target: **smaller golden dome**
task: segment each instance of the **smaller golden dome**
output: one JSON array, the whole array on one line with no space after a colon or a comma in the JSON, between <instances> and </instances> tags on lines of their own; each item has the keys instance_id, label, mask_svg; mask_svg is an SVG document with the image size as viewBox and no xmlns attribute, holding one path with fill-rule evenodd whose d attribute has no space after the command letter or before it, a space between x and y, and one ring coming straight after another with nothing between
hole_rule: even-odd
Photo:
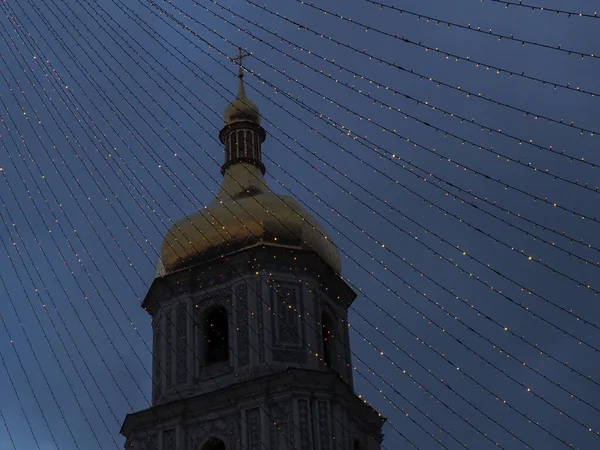
<instances>
[{"instance_id":1,"label":"smaller golden dome","mask_svg":"<svg viewBox=\"0 0 600 450\"><path fill-rule=\"evenodd\" d=\"M223 118L226 126L236 122L247 121L253 122L260 125L261 120L261 116L258 108L254 102L253 102L247 97L243 81L243 75L239 74L239 84L237 97L233 102L229 104L225 110Z\"/></svg>"}]
</instances>

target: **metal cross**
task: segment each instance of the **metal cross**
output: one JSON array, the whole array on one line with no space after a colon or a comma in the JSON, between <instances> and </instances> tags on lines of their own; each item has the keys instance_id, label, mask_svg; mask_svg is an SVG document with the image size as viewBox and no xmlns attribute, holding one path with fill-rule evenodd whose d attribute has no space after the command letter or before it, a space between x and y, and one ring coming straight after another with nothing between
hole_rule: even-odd
<instances>
[{"instance_id":1,"label":"metal cross","mask_svg":"<svg viewBox=\"0 0 600 450\"><path fill-rule=\"evenodd\" d=\"M242 49L241 46L238 50L238 57L230 59L239 65L239 70L238 77L242 78L243 76L243 58L250 56L252 55L249 53L244 54Z\"/></svg>"}]
</instances>

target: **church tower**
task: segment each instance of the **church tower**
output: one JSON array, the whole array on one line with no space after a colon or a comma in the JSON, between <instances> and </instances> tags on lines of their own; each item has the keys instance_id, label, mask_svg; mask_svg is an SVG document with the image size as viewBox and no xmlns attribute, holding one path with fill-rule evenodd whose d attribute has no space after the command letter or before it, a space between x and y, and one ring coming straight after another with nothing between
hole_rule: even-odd
<instances>
[{"instance_id":1,"label":"church tower","mask_svg":"<svg viewBox=\"0 0 600 450\"><path fill-rule=\"evenodd\" d=\"M222 185L215 198L202 210L178 222L168 231L163 243L157 275L142 305L152 317L153 337L153 380L152 407L127 416L120 431L126 438L126 450L380 450L384 419L354 393L347 318L348 310L356 295L340 276L341 256L317 221L292 197L275 194L266 183L261 149L266 137L258 107L248 99L244 87L240 53L239 87L237 97L225 110L223 128L219 135L225 151Z\"/></svg>"}]
</instances>

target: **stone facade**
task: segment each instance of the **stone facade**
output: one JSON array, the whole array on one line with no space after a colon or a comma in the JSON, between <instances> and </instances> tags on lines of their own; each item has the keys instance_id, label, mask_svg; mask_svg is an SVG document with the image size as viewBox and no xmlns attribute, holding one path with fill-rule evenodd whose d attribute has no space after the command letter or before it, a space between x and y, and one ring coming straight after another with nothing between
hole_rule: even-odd
<instances>
[{"instance_id":1,"label":"stone facade","mask_svg":"<svg viewBox=\"0 0 600 450\"><path fill-rule=\"evenodd\" d=\"M226 450L289 450L293 449L330 450L380 449L383 419L353 393L348 331L346 323L347 311L355 296L352 290L313 253L261 245L231 255L226 259L198 265L155 280L143 304L144 308L153 316L153 407L128 416L122 428L129 449L200 450L210 437L224 442ZM221 361L207 363L206 313L221 307L227 319L222 339L228 345L227 358ZM328 363L325 362L322 320L324 314L328 316L332 324ZM355 441L363 446L355 448Z\"/></svg>"}]
</instances>

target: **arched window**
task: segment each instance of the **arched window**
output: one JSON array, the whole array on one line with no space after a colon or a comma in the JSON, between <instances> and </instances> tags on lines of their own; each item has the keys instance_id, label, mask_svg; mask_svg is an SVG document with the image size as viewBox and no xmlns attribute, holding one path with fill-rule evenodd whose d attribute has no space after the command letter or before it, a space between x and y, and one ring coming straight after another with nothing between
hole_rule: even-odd
<instances>
[{"instance_id":1,"label":"arched window","mask_svg":"<svg viewBox=\"0 0 600 450\"><path fill-rule=\"evenodd\" d=\"M204 328L206 364L209 364L228 360L229 352L228 314L226 309L222 307L218 307L209 311L205 317Z\"/></svg>"},{"instance_id":2,"label":"arched window","mask_svg":"<svg viewBox=\"0 0 600 450\"><path fill-rule=\"evenodd\" d=\"M334 324L332 318L327 314L322 314L321 322L322 330L323 357L324 362L327 366L331 367L333 360L334 336Z\"/></svg>"},{"instance_id":3,"label":"arched window","mask_svg":"<svg viewBox=\"0 0 600 450\"><path fill-rule=\"evenodd\" d=\"M201 448L201 450L226 450L225 443L220 439L213 437L211 437L205 442Z\"/></svg>"}]
</instances>

